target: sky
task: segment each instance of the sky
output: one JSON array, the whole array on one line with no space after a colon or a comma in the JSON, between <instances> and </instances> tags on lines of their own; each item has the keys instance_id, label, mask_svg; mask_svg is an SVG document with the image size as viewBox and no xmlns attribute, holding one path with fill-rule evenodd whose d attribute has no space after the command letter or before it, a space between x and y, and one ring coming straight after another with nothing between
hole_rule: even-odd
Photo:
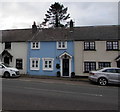
<instances>
[{"instance_id":1,"label":"sky","mask_svg":"<svg viewBox=\"0 0 120 112\"><path fill-rule=\"evenodd\" d=\"M118 1L116 0L103 0L105 1L99 0L91 0L93 1L84 0L84 2L81 0L71 1L73 0L61 0L57 1L51 0L43 0L45 1L37 0L23 0L25 1L19 0L1 0L0 3L0 30L13 29L20 29L31 28L32 25L34 21L35 21L37 25L41 25L39 24L42 23L46 13L49 8L50 8L51 4L54 4L55 2L59 2L59 3L64 5L64 7L68 7L68 12L70 15L71 19L73 19L75 28L76 27L87 26L110 25L117 25L118 23Z\"/></svg>"}]
</instances>

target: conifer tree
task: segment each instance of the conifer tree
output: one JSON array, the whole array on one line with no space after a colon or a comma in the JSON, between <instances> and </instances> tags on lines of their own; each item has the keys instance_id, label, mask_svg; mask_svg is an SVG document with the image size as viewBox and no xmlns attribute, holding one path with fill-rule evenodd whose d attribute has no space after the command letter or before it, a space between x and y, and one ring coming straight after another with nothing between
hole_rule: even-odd
<instances>
[{"instance_id":1,"label":"conifer tree","mask_svg":"<svg viewBox=\"0 0 120 112\"><path fill-rule=\"evenodd\" d=\"M70 18L70 14L67 14L67 12L68 8L66 7L65 9L64 6L57 2L53 3L55 4L52 4L47 12L47 14L45 14L46 19L45 17L44 20L44 22L42 22L43 27L44 26L49 25L51 27L64 27L65 25L61 22L65 21Z\"/></svg>"}]
</instances>

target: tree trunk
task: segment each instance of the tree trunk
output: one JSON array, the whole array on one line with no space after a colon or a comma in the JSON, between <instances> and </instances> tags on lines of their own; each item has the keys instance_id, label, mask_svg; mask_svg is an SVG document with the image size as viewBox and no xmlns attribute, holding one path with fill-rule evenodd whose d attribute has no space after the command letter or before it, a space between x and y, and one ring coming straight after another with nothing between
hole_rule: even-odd
<instances>
[{"instance_id":1,"label":"tree trunk","mask_svg":"<svg viewBox=\"0 0 120 112\"><path fill-rule=\"evenodd\" d=\"M57 24L59 24L58 19L58 15L56 13L55 22L55 27L56 27L60 26Z\"/></svg>"}]
</instances>

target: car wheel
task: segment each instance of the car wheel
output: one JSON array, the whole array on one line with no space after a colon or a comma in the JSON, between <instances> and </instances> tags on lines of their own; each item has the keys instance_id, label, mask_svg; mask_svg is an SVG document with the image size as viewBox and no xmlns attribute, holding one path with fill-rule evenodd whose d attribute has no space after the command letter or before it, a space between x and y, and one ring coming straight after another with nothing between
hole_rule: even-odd
<instances>
[{"instance_id":1,"label":"car wheel","mask_svg":"<svg viewBox=\"0 0 120 112\"><path fill-rule=\"evenodd\" d=\"M100 77L98 81L99 85L103 86L107 85L108 82L106 78L102 77L101 78Z\"/></svg>"},{"instance_id":2,"label":"car wheel","mask_svg":"<svg viewBox=\"0 0 120 112\"><path fill-rule=\"evenodd\" d=\"M4 75L5 78L9 78L10 77L10 73L9 72L5 72Z\"/></svg>"}]
</instances>

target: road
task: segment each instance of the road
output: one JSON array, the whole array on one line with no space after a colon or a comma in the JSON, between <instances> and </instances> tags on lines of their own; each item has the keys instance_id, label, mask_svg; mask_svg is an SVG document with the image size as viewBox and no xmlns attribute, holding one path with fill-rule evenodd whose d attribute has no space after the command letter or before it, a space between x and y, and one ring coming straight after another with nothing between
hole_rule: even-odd
<instances>
[{"instance_id":1,"label":"road","mask_svg":"<svg viewBox=\"0 0 120 112\"><path fill-rule=\"evenodd\" d=\"M36 80L10 79L3 79L2 82L2 109L5 110L118 110L118 96L119 92L118 91L118 87L114 86L108 86L102 87L104 86L93 85L89 83L76 83L73 81L70 82L72 83L68 83L60 81L54 81L50 79L48 79L52 81L49 81L45 79L37 81Z\"/></svg>"}]
</instances>

